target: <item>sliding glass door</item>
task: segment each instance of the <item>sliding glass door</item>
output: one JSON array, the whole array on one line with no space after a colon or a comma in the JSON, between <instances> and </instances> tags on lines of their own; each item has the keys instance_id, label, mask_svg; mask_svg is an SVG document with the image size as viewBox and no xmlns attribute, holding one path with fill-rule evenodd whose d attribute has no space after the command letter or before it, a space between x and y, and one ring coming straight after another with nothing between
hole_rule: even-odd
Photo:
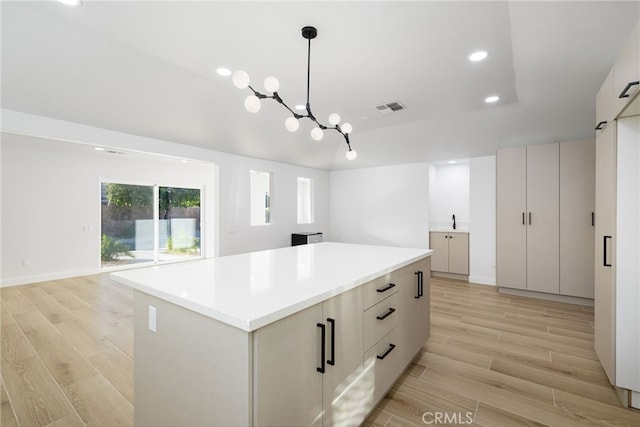
<instances>
[{"instance_id":1,"label":"sliding glass door","mask_svg":"<svg viewBox=\"0 0 640 427\"><path fill-rule=\"evenodd\" d=\"M201 189L137 185L103 182L101 186L101 266L106 267L139 263L150 263L162 261L174 261L201 257Z\"/></svg>"},{"instance_id":2,"label":"sliding glass door","mask_svg":"<svg viewBox=\"0 0 640 427\"><path fill-rule=\"evenodd\" d=\"M200 257L200 220L200 189L192 189L168 187L159 187L159 234L158 257L159 261L172 260L177 260L194 257Z\"/></svg>"}]
</instances>

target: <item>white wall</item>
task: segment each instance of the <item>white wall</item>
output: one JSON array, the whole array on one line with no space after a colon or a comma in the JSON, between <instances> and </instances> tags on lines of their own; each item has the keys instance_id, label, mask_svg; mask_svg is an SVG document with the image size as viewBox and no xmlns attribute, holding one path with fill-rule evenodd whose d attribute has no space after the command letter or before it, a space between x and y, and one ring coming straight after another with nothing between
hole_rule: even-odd
<instances>
[{"instance_id":1,"label":"white wall","mask_svg":"<svg viewBox=\"0 0 640 427\"><path fill-rule=\"evenodd\" d=\"M450 228L453 223L452 217L455 213L456 219L457 230L468 230L470 213L469 202L469 194L470 190L469 181L469 163L461 163L463 164L441 165L431 165L430 170L429 193L429 209L430 229L435 230L443 228Z\"/></svg>"},{"instance_id":2,"label":"white wall","mask_svg":"<svg viewBox=\"0 0 640 427\"><path fill-rule=\"evenodd\" d=\"M218 191L207 198L218 221L208 230L219 238L210 238L206 256L225 255L289 246L291 232L312 231L329 231L329 172L239 156L37 116L2 109L2 174L1 275L2 285L23 283L99 272L99 191L97 176L103 174L110 180L122 175L147 181L161 175L168 160L161 160L162 167L153 166L154 162L114 163L91 160L93 145L192 160L187 167L195 170L194 163L209 164L206 185L214 189L217 181ZM249 226L249 173L251 169L272 172L272 225L254 227ZM314 178L315 210L315 224L298 225L296 219L297 176ZM41 144L35 138L47 140L50 148L57 141L66 141L90 146L91 157L75 151L53 152L21 144L27 135L32 144ZM173 178L184 175L184 164L171 174L171 183L175 184ZM63 205L73 205L72 213L59 208ZM22 267L22 259L29 259L29 267Z\"/></svg>"},{"instance_id":3,"label":"white wall","mask_svg":"<svg viewBox=\"0 0 640 427\"><path fill-rule=\"evenodd\" d=\"M470 243L470 272L469 281L473 283L496 285L496 156L491 156L470 159L469 169L470 185L469 221Z\"/></svg>"},{"instance_id":4,"label":"white wall","mask_svg":"<svg viewBox=\"0 0 640 427\"><path fill-rule=\"evenodd\" d=\"M329 173L325 171L238 156L226 155L219 160L219 225L219 255L221 256L288 246L291 244L291 233L309 231L323 232L325 240L330 240L329 229ZM250 226L250 170L257 170L271 173L271 225ZM313 224L297 224L297 176L310 178L314 180L315 211Z\"/></svg>"},{"instance_id":5,"label":"white wall","mask_svg":"<svg viewBox=\"0 0 640 427\"><path fill-rule=\"evenodd\" d=\"M428 228L429 224L428 211L429 163L411 164L330 172L330 232L332 240L340 242L428 248Z\"/></svg>"}]
</instances>

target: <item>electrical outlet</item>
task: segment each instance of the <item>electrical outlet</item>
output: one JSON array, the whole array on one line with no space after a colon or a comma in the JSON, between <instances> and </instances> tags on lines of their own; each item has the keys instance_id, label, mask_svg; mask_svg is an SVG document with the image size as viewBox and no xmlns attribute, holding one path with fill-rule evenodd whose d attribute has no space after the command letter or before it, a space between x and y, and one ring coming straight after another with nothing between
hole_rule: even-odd
<instances>
[{"instance_id":1,"label":"electrical outlet","mask_svg":"<svg viewBox=\"0 0 640 427\"><path fill-rule=\"evenodd\" d=\"M153 333L157 332L157 311L156 307L153 306L149 306L149 331L150 329Z\"/></svg>"},{"instance_id":2,"label":"electrical outlet","mask_svg":"<svg viewBox=\"0 0 640 427\"><path fill-rule=\"evenodd\" d=\"M27 258L23 259L22 259L21 263L23 267L29 267L30 263L30 260Z\"/></svg>"}]
</instances>

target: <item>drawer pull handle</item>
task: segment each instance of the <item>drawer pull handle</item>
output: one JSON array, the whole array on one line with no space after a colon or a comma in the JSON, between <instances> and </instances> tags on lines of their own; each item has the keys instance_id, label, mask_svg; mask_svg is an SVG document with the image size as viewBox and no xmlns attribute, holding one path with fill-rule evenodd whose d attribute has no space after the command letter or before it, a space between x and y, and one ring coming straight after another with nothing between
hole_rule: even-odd
<instances>
[{"instance_id":1,"label":"drawer pull handle","mask_svg":"<svg viewBox=\"0 0 640 427\"><path fill-rule=\"evenodd\" d=\"M610 260L608 259L607 242L611 240L613 236L606 236L605 234L603 241L603 266L607 267L611 267L612 265Z\"/></svg>"},{"instance_id":2,"label":"drawer pull handle","mask_svg":"<svg viewBox=\"0 0 640 427\"><path fill-rule=\"evenodd\" d=\"M379 320L383 320L392 314L397 310L393 308L389 308L388 311L383 314L376 317Z\"/></svg>"},{"instance_id":3,"label":"drawer pull handle","mask_svg":"<svg viewBox=\"0 0 640 427\"><path fill-rule=\"evenodd\" d=\"M630 96L629 93L628 93L631 88L632 87L640 84L640 81L634 81L628 83L620 94L619 97L620 99L624 98L628 98Z\"/></svg>"},{"instance_id":4,"label":"drawer pull handle","mask_svg":"<svg viewBox=\"0 0 640 427\"><path fill-rule=\"evenodd\" d=\"M377 355L377 358L381 360L383 360L395 349L396 345L392 344L389 344L389 345L385 351L380 355Z\"/></svg>"},{"instance_id":5,"label":"drawer pull handle","mask_svg":"<svg viewBox=\"0 0 640 427\"><path fill-rule=\"evenodd\" d=\"M389 283L389 285L383 288L378 288L377 291L378 293L382 293L387 291L395 287L396 285L393 283Z\"/></svg>"},{"instance_id":6,"label":"drawer pull handle","mask_svg":"<svg viewBox=\"0 0 640 427\"><path fill-rule=\"evenodd\" d=\"M602 130L607 123L607 121L602 121L598 123L594 130Z\"/></svg>"},{"instance_id":7,"label":"drawer pull handle","mask_svg":"<svg viewBox=\"0 0 640 427\"><path fill-rule=\"evenodd\" d=\"M317 368L317 372L319 372L323 374L325 373L325 338L326 340L325 331L325 325L321 323L317 323L317 328L318 326L321 330L321 366Z\"/></svg>"},{"instance_id":8,"label":"drawer pull handle","mask_svg":"<svg viewBox=\"0 0 640 427\"><path fill-rule=\"evenodd\" d=\"M422 271L418 271L414 273L417 277L417 295L413 298L417 299L421 298L423 295L423 273Z\"/></svg>"},{"instance_id":9,"label":"drawer pull handle","mask_svg":"<svg viewBox=\"0 0 640 427\"><path fill-rule=\"evenodd\" d=\"M331 350L330 355L331 353L331 357L328 361L327 359L327 364L331 365L335 365L335 319L331 318L327 318L327 322L331 324Z\"/></svg>"}]
</instances>

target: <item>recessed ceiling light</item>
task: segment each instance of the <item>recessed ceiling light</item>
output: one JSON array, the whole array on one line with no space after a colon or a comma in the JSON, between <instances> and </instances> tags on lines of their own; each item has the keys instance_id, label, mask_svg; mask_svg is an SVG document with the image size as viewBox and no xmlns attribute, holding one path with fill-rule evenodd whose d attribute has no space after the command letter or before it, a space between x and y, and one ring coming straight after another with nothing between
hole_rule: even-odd
<instances>
[{"instance_id":1,"label":"recessed ceiling light","mask_svg":"<svg viewBox=\"0 0 640 427\"><path fill-rule=\"evenodd\" d=\"M179 161L181 162L180 163L186 164L187 162L188 164L188 160L183 159Z\"/></svg>"},{"instance_id":2,"label":"recessed ceiling light","mask_svg":"<svg viewBox=\"0 0 640 427\"><path fill-rule=\"evenodd\" d=\"M473 53L468 57L469 61L476 62L481 61L487 58L489 52L485 51L477 51Z\"/></svg>"},{"instance_id":3,"label":"recessed ceiling light","mask_svg":"<svg viewBox=\"0 0 640 427\"><path fill-rule=\"evenodd\" d=\"M105 149L101 147L94 147L94 150L99 151L105 151Z\"/></svg>"},{"instance_id":4,"label":"recessed ceiling light","mask_svg":"<svg viewBox=\"0 0 640 427\"><path fill-rule=\"evenodd\" d=\"M452 160L448 161L448 164L456 164L456 161L455 160Z\"/></svg>"},{"instance_id":5,"label":"recessed ceiling light","mask_svg":"<svg viewBox=\"0 0 640 427\"><path fill-rule=\"evenodd\" d=\"M221 76L226 77L230 76L232 73L230 69L224 67L220 67L216 69L217 74Z\"/></svg>"},{"instance_id":6,"label":"recessed ceiling light","mask_svg":"<svg viewBox=\"0 0 640 427\"><path fill-rule=\"evenodd\" d=\"M304 111L306 110L306 106L301 104L299 104L295 106L295 109L299 111Z\"/></svg>"},{"instance_id":7,"label":"recessed ceiling light","mask_svg":"<svg viewBox=\"0 0 640 427\"><path fill-rule=\"evenodd\" d=\"M71 6L77 6L81 4L81 0L57 0L61 3Z\"/></svg>"},{"instance_id":8,"label":"recessed ceiling light","mask_svg":"<svg viewBox=\"0 0 640 427\"><path fill-rule=\"evenodd\" d=\"M500 98L499 96L493 95L494 96L490 96L486 98L485 97L485 102L488 103L493 103L497 102Z\"/></svg>"}]
</instances>

